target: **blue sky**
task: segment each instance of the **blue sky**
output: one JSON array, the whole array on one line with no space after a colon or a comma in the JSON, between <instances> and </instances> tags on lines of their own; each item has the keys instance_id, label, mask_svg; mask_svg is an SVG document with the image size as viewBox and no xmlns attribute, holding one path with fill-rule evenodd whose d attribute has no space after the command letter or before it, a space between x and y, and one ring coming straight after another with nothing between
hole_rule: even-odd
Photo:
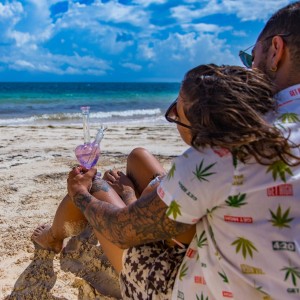
<instances>
[{"instance_id":1,"label":"blue sky","mask_svg":"<svg viewBox=\"0 0 300 300\"><path fill-rule=\"evenodd\" d=\"M239 64L238 51L254 43L257 36L272 13L281 7L294 1L282 0L133 0L71 0L67 1L47 0L0 0L0 81L124 81L177 82L181 80L185 72L196 65L207 63L226 64Z\"/></svg>"}]
</instances>

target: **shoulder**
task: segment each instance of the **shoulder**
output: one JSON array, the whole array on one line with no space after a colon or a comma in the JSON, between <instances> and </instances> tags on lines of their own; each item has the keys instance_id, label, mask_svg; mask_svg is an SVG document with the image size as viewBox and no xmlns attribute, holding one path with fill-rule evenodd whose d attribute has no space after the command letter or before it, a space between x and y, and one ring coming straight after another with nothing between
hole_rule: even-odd
<instances>
[{"instance_id":1,"label":"shoulder","mask_svg":"<svg viewBox=\"0 0 300 300\"><path fill-rule=\"evenodd\" d=\"M196 166L207 167L210 169L212 168L216 170L220 170L224 168L224 166L229 166L234 164L232 154L227 149L221 148L206 148L200 151L197 150L191 147L187 150L181 155L174 160L172 165L173 171L177 171L182 172L186 171L190 169L195 169Z\"/></svg>"}]
</instances>

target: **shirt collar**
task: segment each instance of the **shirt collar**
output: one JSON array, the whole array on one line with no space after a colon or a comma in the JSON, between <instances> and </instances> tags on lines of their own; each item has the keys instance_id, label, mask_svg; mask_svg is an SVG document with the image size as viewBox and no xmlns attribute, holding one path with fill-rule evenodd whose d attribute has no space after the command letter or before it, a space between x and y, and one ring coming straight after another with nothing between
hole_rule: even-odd
<instances>
[{"instance_id":1,"label":"shirt collar","mask_svg":"<svg viewBox=\"0 0 300 300\"><path fill-rule=\"evenodd\" d=\"M278 102L280 104L283 102L296 100L300 100L300 84L296 84L296 85L291 86L279 92L274 96L275 98Z\"/></svg>"}]
</instances>

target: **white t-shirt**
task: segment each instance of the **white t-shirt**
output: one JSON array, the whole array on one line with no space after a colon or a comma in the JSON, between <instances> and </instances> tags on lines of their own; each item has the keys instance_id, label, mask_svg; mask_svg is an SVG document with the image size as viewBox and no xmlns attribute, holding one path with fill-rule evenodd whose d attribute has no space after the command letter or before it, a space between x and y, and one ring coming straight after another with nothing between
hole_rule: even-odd
<instances>
[{"instance_id":1,"label":"white t-shirt","mask_svg":"<svg viewBox=\"0 0 300 300\"><path fill-rule=\"evenodd\" d=\"M300 299L300 166L292 168L278 162L271 166L259 165L255 161L245 164L233 159L231 153L224 149L204 149L201 153L190 147L185 153L175 159L171 169L160 185L157 190L160 197L169 206L167 213L170 218L183 223L196 224L196 233L187 250L186 255L179 270L174 286L172 299L198 300L229 299L241 300L272 299ZM300 144L300 84L283 91L277 97L281 105L277 125L292 129L291 140Z\"/></svg>"}]
</instances>

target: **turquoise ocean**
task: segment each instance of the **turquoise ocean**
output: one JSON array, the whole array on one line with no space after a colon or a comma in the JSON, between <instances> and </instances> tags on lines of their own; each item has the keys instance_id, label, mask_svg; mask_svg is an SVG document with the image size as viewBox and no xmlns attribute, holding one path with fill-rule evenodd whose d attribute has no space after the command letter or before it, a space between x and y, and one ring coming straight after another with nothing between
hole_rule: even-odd
<instances>
[{"instance_id":1,"label":"turquoise ocean","mask_svg":"<svg viewBox=\"0 0 300 300\"><path fill-rule=\"evenodd\" d=\"M173 100L177 97L180 86L180 83L100 83L93 82L89 83L67 83L63 82L57 83L38 83L19 82L15 83L0 83L0 126L49 125L55 126L62 125L81 124L82 121L81 106L90 106L90 121L94 123L113 124L126 123L130 124L165 123L164 115L165 111Z\"/></svg>"}]
</instances>

